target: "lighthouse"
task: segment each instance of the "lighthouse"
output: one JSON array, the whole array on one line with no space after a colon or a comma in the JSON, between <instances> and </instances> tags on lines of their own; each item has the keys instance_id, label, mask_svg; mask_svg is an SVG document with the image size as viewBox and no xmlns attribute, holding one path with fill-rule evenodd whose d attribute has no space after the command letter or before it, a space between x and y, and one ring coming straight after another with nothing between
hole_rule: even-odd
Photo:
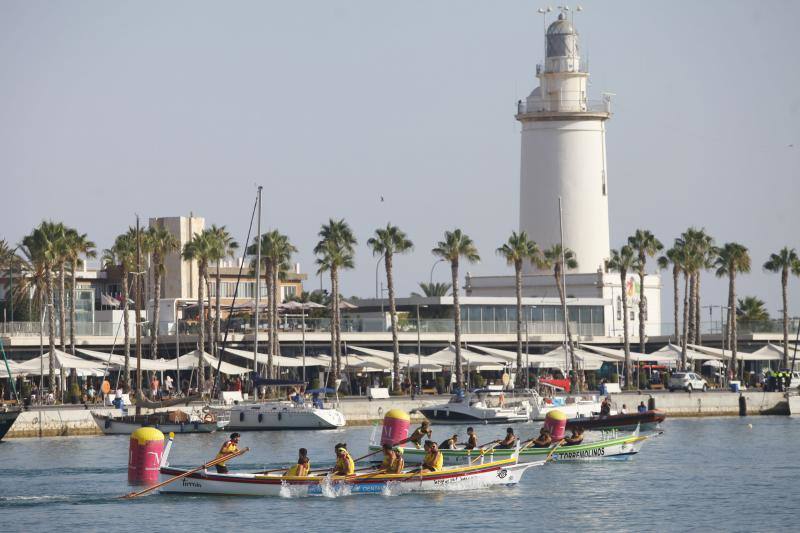
<instances>
[{"instance_id":1,"label":"lighthouse","mask_svg":"<svg viewBox=\"0 0 800 533\"><path fill-rule=\"evenodd\" d=\"M608 185L606 163L605 122L610 118L610 100L594 101L588 99L587 85L589 74L582 63L579 50L579 36L565 8L545 32L545 60L535 68L539 86L523 101L518 102L516 118L521 124L520 231L524 231L544 249L561 242L558 200L562 201L564 247L574 251L578 264L577 273L591 273L603 268L609 253Z\"/></svg>"}]
</instances>

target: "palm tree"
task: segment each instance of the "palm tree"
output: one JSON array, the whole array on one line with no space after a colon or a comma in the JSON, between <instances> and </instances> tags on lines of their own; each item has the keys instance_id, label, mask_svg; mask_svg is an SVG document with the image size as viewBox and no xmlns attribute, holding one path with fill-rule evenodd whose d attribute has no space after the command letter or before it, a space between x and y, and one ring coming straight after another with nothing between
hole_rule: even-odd
<instances>
[{"instance_id":1,"label":"palm tree","mask_svg":"<svg viewBox=\"0 0 800 533\"><path fill-rule=\"evenodd\" d=\"M719 250L714 244L714 239L701 230L699 234L698 247L698 255L699 267L694 277L695 288L694 311L695 327L694 325L695 339L696 344L702 344L701 315L701 288L700 283L702 271L715 268L717 255Z\"/></svg>"},{"instance_id":2,"label":"palm tree","mask_svg":"<svg viewBox=\"0 0 800 533\"><path fill-rule=\"evenodd\" d=\"M153 279L153 314L151 322L150 341L150 356L154 359L158 358L158 339L160 316L160 308L161 286L166 274L165 260L168 255L178 250L180 246L179 240L160 223L149 228L146 234L146 248L151 254L154 274Z\"/></svg>"},{"instance_id":3,"label":"palm tree","mask_svg":"<svg viewBox=\"0 0 800 533\"><path fill-rule=\"evenodd\" d=\"M394 374L393 387L395 392L400 392L400 375L399 342L397 328L397 318L394 289L393 270L393 255L409 252L413 247L412 241L408 239L406 234L396 226L387 223L386 227L376 229L373 237L368 239L367 244L372 250L374 255L383 255L387 281L393 348L393 370Z\"/></svg>"},{"instance_id":4,"label":"palm tree","mask_svg":"<svg viewBox=\"0 0 800 533\"><path fill-rule=\"evenodd\" d=\"M623 320L624 334L623 332L625 363L626 388L630 390L633 389L629 333L628 298L624 289L628 272L635 269L641 272L642 270L639 262L642 255L631 245L626 245L617 250L611 250L611 256L606 263L606 267L608 271L619 273L622 290Z\"/></svg>"},{"instance_id":5,"label":"palm tree","mask_svg":"<svg viewBox=\"0 0 800 533\"><path fill-rule=\"evenodd\" d=\"M452 286L450 283L437 283L439 282L431 283L421 282L418 284L422 291L425 297L442 297L447 295L450 290ZM412 295L417 295L417 293L412 293Z\"/></svg>"},{"instance_id":6,"label":"palm tree","mask_svg":"<svg viewBox=\"0 0 800 533\"><path fill-rule=\"evenodd\" d=\"M29 235L23 238L22 243L31 262L43 271L45 288L45 304L49 308L48 317L48 324L49 328L48 337L50 353L48 377L49 387L52 392L56 392L55 367L55 318L53 310L54 306L53 273L61 258L62 251L61 249L64 236L64 225L50 221L44 221Z\"/></svg>"},{"instance_id":7,"label":"palm tree","mask_svg":"<svg viewBox=\"0 0 800 533\"><path fill-rule=\"evenodd\" d=\"M261 256L268 297L268 318L269 332L268 361L266 367L266 376L272 378L273 365L273 355L279 355L280 349L277 330L278 318L278 280L283 278L289 268L289 264L292 254L297 252L297 248L290 243L288 236L282 234L277 230L272 230L261 235ZM256 254L257 244L253 243L248 249L248 253Z\"/></svg>"},{"instance_id":8,"label":"palm tree","mask_svg":"<svg viewBox=\"0 0 800 533\"><path fill-rule=\"evenodd\" d=\"M754 296L748 296L737 300L736 316L743 322L764 322L770 320L770 316L764 301Z\"/></svg>"},{"instance_id":9,"label":"palm tree","mask_svg":"<svg viewBox=\"0 0 800 533\"><path fill-rule=\"evenodd\" d=\"M124 373L126 385L130 383L130 334L129 301L130 287L129 283L130 273L136 266L136 244L128 232L118 236L110 249L103 250L102 262L105 267L119 267L121 271L124 348Z\"/></svg>"},{"instance_id":10,"label":"palm tree","mask_svg":"<svg viewBox=\"0 0 800 533\"><path fill-rule=\"evenodd\" d=\"M290 268L291 255L298 251L296 247L292 245L288 237L275 230L266 235L267 239L262 244L262 254L268 264L269 285L269 312L270 334L270 348L268 364L268 376L272 371L272 355L280 355L280 347L278 333L278 308L279 298L278 294L279 280L285 279L286 273Z\"/></svg>"},{"instance_id":11,"label":"palm tree","mask_svg":"<svg viewBox=\"0 0 800 533\"><path fill-rule=\"evenodd\" d=\"M71 354L75 355L75 333L76 311L76 301L77 293L76 274L77 270L82 262L81 256L88 258L96 257L95 243L89 240L86 234L81 234L73 229L69 229L65 236L65 248L67 259L70 264L71 279L70 282L71 291L70 306L70 328L69 326ZM73 381L78 377L74 368L71 373Z\"/></svg>"},{"instance_id":12,"label":"palm tree","mask_svg":"<svg viewBox=\"0 0 800 533\"><path fill-rule=\"evenodd\" d=\"M357 242L351 228L343 219L338 220L330 219L328 223L323 225L318 234L320 240L314 248L314 252L317 256L318 273L329 272L331 280L331 354L334 361L334 367L333 371L334 379L338 379L341 372L341 343L339 273L341 270L354 268L354 248Z\"/></svg>"},{"instance_id":13,"label":"palm tree","mask_svg":"<svg viewBox=\"0 0 800 533\"><path fill-rule=\"evenodd\" d=\"M225 226L220 226L212 225L210 229L210 235L212 242L212 259L216 262L215 284L216 288L215 297L214 329L213 344L213 353L218 357L220 357L218 345L221 340L221 273L220 271L221 261L227 257L233 257L239 245L227 230Z\"/></svg>"},{"instance_id":14,"label":"palm tree","mask_svg":"<svg viewBox=\"0 0 800 533\"><path fill-rule=\"evenodd\" d=\"M645 349L646 335L645 331L646 319L646 308L647 302L644 295L644 280L646 272L646 261L648 256L653 257L663 249L663 244L648 230L637 229L634 234L628 238L628 245L637 253L636 269L639 279L639 300L638 304L639 312L639 331L640 353L645 353Z\"/></svg>"},{"instance_id":15,"label":"palm tree","mask_svg":"<svg viewBox=\"0 0 800 533\"><path fill-rule=\"evenodd\" d=\"M674 337L676 343L680 338L679 326L680 326L678 315L679 311L679 301L680 283L681 265L680 256L681 252L678 248L674 247L666 251L664 255L658 258L658 264L660 269L665 270L672 264L673 292L673 305Z\"/></svg>"},{"instance_id":16,"label":"palm tree","mask_svg":"<svg viewBox=\"0 0 800 533\"><path fill-rule=\"evenodd\" d=\"M784 368L788 366L788 297L787 293L789 277L790 274L800 276L800 259L796 250L792 248L785 247L776 253L771 254L769 260L763 264L763 268L770 272L781 274L783 327L783 337L784 355L783 364Z\"/></svg>"},{"instance_id":17,"label":"palm tree","mask_svg":"<svg viewBox=\"0 0 800 533\"><path fill-rule=\"evenodd\" d=\"M516 386L520 388L524 385L522 370L523 366L522 357L522 270L525 260L539 265L541 253L537 244L529 238L525 231L518 233L513 230L509 240L496 250L497 254L503 257L509 265L513 265L515 270L516 318L517 342L517 365Z\"/></svg>"},{"instance_id":18,"label":"palm tree","mask_svg":"<svg viewBox=\"0 0 800 533\"><path fill-rule=\"evenodd\" d=\"M451 231L445 231L444 238L432 251L433 255L451 262L451 279L454 304L454 338L456 354L455 367L457 386L462 391L464 386L461 353L460 335L461 327L461 318L458 289L458 276L459 262L462 257L471 264L480 260L479 254L471 238L458 229Z\"/></svg>"},{"instance_id":19,"label":"palm tree","mask_svg":"<svg viewBox=\"0 0 800 533\"><path fill-rule=\"evenodd\" d=\"M731 370L737 376L737 357L738 343L737 320L738 310L733 312L736 301L736 273L750 273L751 261L747 247L731 241L719 249L715 264L717 268L715 273L717 277L728 277L728 316L727 335L732 356L731 363Z\"/></svg>"},{"instance_id":20,"label":"palm tree","mask_svg":"<svg viewBox=\"0 0 800 533\"><path fill-rule=\"evenodd\" d=\"M183 259L187 261L196 261L198 266L198 321L199 325L198 340L198 388L202 394L205 387L205 371L203 357L205 350L205 335L206 315L204 290L208 282L208 268L212 245L208 229L194 235L184 246L182 252Z\"/></svg>"},{"instance_id":21,"label":"palm tree","mask_svg":"<svg viewBox=\"0 0 800 533\"><path fill-rule=\"evenodd\" d=\"M572 250L567 248L562 251L561 244L555 244L543 252L543 258L540 266L544 269L552 269L560 298L562 309L566 309L564 287L562 282L564 271L577 268L578 264L575 254ZM577 361L575 357L572 334L569 322L568 312L565 312L564 319L571 365L575 374L573 381L573 387L580 391L580 385L583 380L583 372L578 369Z\"/></svg>"}]
</instances>

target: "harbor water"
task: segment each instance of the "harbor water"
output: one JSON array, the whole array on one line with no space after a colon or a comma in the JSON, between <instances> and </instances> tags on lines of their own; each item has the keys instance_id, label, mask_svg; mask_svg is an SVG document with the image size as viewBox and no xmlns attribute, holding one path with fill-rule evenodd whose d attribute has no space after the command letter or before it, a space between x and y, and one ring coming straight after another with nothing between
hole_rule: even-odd
<instances>
[{"instance_id":1,"label":"harbor water","mask_svg":"<svg viewBox=\"0 0 800 533\"><path fill-rule=\"evenodd\" d=\"M782 417L667 419L664 434L647 442L641 453L628 460L609 460L552 464L528 471L519 486L455 493L288 498L253 498L210 496L151 495L134 500L121 500L117 497L132 490L126 483L128 440L127 436L12 439L0 443L0 513L3 531L38 531L44 523L65 531L256 531L380 531L538 530L685 531L689 530L758 531L796 529L800 521L794 499L800 467L797 462L796 444L800 431L800 418ZM355 456L365 454L372 427L355 427L326 432L243 432L240 445L252 451L228 464L234 469L265 469L293 463L299 446L308 447L314 468L332 463L334 443L344 441ZM169 460L173 466L195 466L213 458L226 434L178 435ZM502 436L505 426L476 426L481 443ZM434 439L440 441L455 432L465 435L465 427L434 426ZM536 433L538 424L515 425L517 434L525 437Z\"/></svg>"}]
</instances>

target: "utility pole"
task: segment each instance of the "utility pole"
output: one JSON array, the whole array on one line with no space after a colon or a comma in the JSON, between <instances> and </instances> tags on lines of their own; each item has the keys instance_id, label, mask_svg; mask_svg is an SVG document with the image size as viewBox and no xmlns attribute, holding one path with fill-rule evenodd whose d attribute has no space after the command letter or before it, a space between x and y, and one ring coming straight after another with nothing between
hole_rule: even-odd
<instances>
[{"instance_id":1,"label":"utility pole","mask_svg":"<svg viewBox=\"0 0 800 533\"><path fill-rule=\"evenodd\" d=\"M136 339L136 358L137 362L136 377L137 391L136 414L140 416L141 412L142 384L141 359L142 355L141 322L141 304L143 284L142 279L141 248L141 235L139 218L137 214L136 221L136 252L137 256L136 279L135 311L136 317L136 327L135 331Z\"/></svg>"}]
</instances>

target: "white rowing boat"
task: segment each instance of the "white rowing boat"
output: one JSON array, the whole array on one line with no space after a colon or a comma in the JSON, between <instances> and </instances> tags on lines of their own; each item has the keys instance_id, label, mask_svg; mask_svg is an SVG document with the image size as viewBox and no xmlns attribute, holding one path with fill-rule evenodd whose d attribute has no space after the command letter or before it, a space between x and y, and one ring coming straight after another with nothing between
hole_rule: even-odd
<instances>
[{"instance_id":1,"label":"white rowing boat","mask_svg":"<svg viewBox=\"0 0 800 533\"><path fill-rule=\"evenodd\" d=\"M355 494L380 494L391 495L409 492L438 492L472 490L496 486L512 486L517 485L528 468L544 465L546 461L519 463L516 455L509 458L480 464L446 467L440 471L422 473L411 471L398 474L367 473L348 476L286 476L279 473L250 473L240 472L223 474L202 470L190 474L159 489L163 493L254 496L271 496L294 497L319 495L333 497ZM169 467L164 461L160 471L162 481L185 474L190 470Z\"/></svg>"}]
</instances>

